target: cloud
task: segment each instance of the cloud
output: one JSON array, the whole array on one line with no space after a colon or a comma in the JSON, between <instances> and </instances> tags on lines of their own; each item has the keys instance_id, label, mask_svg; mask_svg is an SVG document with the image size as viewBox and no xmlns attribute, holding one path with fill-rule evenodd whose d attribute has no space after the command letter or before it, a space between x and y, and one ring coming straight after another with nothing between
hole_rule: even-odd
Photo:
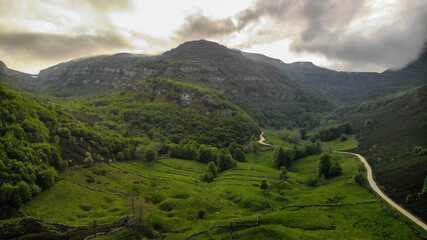
<instances>
[{"instance_id":1,"label":"cloud","mask_svg":"<svg viewBox=\"0 0 427 240\"><path fill-rule=\"evenodd\" d=\"M34 65L44 63L58 63L58 59L65 60L84 56L109 53L113 53L127 49L132 49L134 46L120 35L114 32L106 32L95 35L91 35L85 34L73 36L54 34L39 33L25 32L21 33L0 33L0 55L8 60L6 64L14 66L19 66Z\"/></svg>"},{"instance_id":2,"label":"cloud","mask_svg":"<svg viewBox=\"0 0 427 240\"><path fill-rule=\"evenodd\" d=\"M106 12L114 10L121 10L130 8L132 5L132 1L130 0L107 0L109 1L103 0L71 0L67 3L72 7L78 7L87 6L94 10L98 12Z\"/></svg>"},{"instance_id":3,"label":"cloud","mask_svg":"<svg viewBox=\"0 0 427 240\"><path fill-rule=\"evenodd\" d=\"M249 48L255 45L272 43L286 39L291 39L290 49L294 52L300 54L316 54L335 62L335 67L358 70L380 69L402 67L415 57L422 48L427 39L427 5L421 0L404 1L398 5L398 10L390 11L390 16L383 16L379 19L371 18L376 11L372 6L372 1L336 0L302 0L298 1L288 0L271 1L267 0L257 0L253 5L234 15L223 19L212 19L200 13L188 16L186 21L176 33L178 39L183 41L187 40L204 38L215 39L225 43L232 36L244 32L245 37L232 47Z\"/></svg>"},{"instance_id":4,"label":"cloud","mask_svg":"<svg viewBox=\"0 0 427 240\"><path fill-rule=\"evenodd\" d=\"M218 19L218 20L211 19L205 16L201 13L195 13L197 14L192 14L186 17L185 24L178 30L175 33L178 37L179 40L183 41L195 39L206 38L219 38L237 31L237 28L234 24L231 18Z\"/></svg>"}]
</instances>

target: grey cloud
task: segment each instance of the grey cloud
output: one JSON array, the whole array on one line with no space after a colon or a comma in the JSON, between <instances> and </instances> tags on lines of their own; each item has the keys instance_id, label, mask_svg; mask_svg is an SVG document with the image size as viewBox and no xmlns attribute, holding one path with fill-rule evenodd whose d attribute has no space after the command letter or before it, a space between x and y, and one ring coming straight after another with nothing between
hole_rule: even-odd
<instances>
[{"instance_id":1,"label":"grey cloud","mask_svg":"<svg viewBox=\"0 0 427 240\"><path fill-rule=\"evenodd\" d=\"M176 32L179 40L185 40L183 41L202 38L217 38L234 32L238 29L230 18L226 18L217 20L213 20L207 17L200 13L196 13L198 14L193 14L186 17L186 21L184 25Z\"/></svg>"},{"instance_id":2,"label":"grey cloud","mask_svg":"<svg viewBox=\"0 0 427 240\"><path fill-rule=\"evenodd\" d=\"M80 0L70 0L69 3L72 7L78 7L87 6L96 11L101 12L105 12L109 11L116 10L126 9L132 6L132 4L131 0Z\"/></svg>"},{"instance_id":3,"label":"grey cloud","mask_svg":"<svg viewBox=\"0 0 427 240\"><path fill-rule=\"evenodd\" d=\"M107 51L114 52L133 47L126 39L114 32L107 32L96 35L82 35L72 36L53 34L35 33L28 32L24 33L0 33L0 52L4 55L10 55L10 58L15 59L22 59L22 62L31 61L35 59L40 62L45 61L58 61L58 59L66 59L87 56L93 54L98 54Z\"/></svg>"},{"instance_id":4,"label":"grey cloud","mask_svg":"<svg viewBox=\"0 0 427 240\"><path fill-rule=\"evenodd\" d=\"M186 40L200 38L214 38L218 40L238 32L249 26L255 26L261 23L260 19L267 19L262 23L263 28L252 31L247 39L234 47L243 48L248 48L254 45L270 43L285 39L292 39L291 50L298 53L308 53L320 55L337 62L336 66L346 67L347 69L356 68L360 70L402 67L415 57L427 39L427 5L421 0L404 1L403 6L396 22L380 28L362 28L357 32L349 32L350 27L354 27L355 22L372 12L366 1L342 0L302 0L298 1L288 0L273 1L269 0L257 0L254 5L233 16L222 19L214 20L200 14L187 17L186 23L176 32L179 40Z\"/></svg>"}]
</instances>

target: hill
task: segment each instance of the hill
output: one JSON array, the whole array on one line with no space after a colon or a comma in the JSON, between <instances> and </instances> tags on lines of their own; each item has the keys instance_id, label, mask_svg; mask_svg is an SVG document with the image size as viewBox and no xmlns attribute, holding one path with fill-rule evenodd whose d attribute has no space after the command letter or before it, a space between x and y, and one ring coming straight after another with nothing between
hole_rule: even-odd
<instances>
[{"instance_id":1,"label":"hill","mask_svg":"<svg viewBox=\"0 0 427 240\"><path fill-rule=\"evenodd\" d=\"M184 43L177 47L158 56L147 56L122 53L109 56L100 56L74 60L56 65L41 71L36 80L37 84L35 91L37 93L63 97L68 96L84 96L104 91L110 89L125 89L132 88L137 81L153 77L161 77L218 90L224 93L228 100L242 109L263 125L286 126L301 125L298 116L302 116L306 119L305 123L314 125L317 114L323 111L331 110L331 103L307 90L291 79L285 76L277 69L269 65L256 62L244 57L241 52L229 49L216 43L203 40Z\"/></svg>"},{"instance_id":2,"label":"hill","mask_svg":"<svg viewBox=\"0 0 427 240\"><path fill-rule=\"evenodd\" d=\"M416 195L421 191L425 179L427 175L427 155L419 156L412 151L415 146L419 146L423 148L427 148L427 87L424 86L385 106L374 110L365 112L352 114L343 119L354 123L359 146L355 151L365 156L372 167L376 181L383 187L387 195L419 216L425 221L427 218L427 199L423 198L410 204L406 204L406 198L408 194ZM370 120L372 124L366 123L364 122Z\"/></svg>"},{"instance_id":3,"label":"hill","mask_svg":"<svg viewBox=\"0 0 427 240\"><path fill-rule=\"evenodd\" d=\"M421 55L414 61L403 68L398 70L388 70L382 73L364 72L346 72L336 71L325 68L319 67L310 62L298 62L287 64L277 59L273 59L260 54L243 53L246 57L255 61L271 65L278 69L285 75L293 79L305 87L320 95L325 97L334 102L339 104L354 103L360 103L364 101L377 98L386 95L390 93L421 86L427 84L427 51L425 48Z\"/></svg>"}]
</instances>

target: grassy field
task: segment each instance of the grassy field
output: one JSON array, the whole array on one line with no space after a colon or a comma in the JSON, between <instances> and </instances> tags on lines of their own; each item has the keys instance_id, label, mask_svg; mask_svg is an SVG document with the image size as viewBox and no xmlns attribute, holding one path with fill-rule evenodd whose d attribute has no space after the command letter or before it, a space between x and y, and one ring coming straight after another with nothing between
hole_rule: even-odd
<instances>
[{"instance_id":1,"label":"grassy field","mask_svg":"<svg viewBox=\"0 0 427 240\"><path fill-rule=\"evenodd\" d=\"M355 138L355 135L350 135L346 141L341 141L340 138L327 142L328 145L332 146L332 149L336 151L341 151L346 150L353 149L358 147L358 142Z\"/></svg>"},{"instance_id":2,"label":"grassy field","mask_svg":"<svg viewBox=\"0 0 427 240\"><path fill-rule=\"evenodd\" d=\"M109 223L113 223L125 215L132 215L128 194L132 193L145 200L147 209L151 208L153 214L143 229L126 229L108 236L99 237L96 239L133 239L163 237L167 239L185 239L193 234L207 230L214 226L220 226L190 239L221 239L228 238L231 230L233 239L364 239L416 239L417 237L408 226L388 214L381 201L373 203L335 207L330 205L349 204L358 202L377 201L376 197L364 188L354 184L350 177L357 168L358 160L334 153L334 161L338 161L344 170L341 176L322 181L320 185L312 187L300 182L317 173L318 156L311 156L295 161L287 174L290 178L282 182L278 178L280 172L272 167L272 152L261 152L258 157L252 154L247 155L248 162L238 164L237 168L224 171L211 184L200 181L207 166L199 162L176 159L163 159L150 164L137 161L129 162L117 162L110 164L100 164L93 167L69 170L60 176L73 182L61 180L50 189L39 195L21 208L24 213L48 221L78 226ZM266 192L258 187L262 179L267 180L271 189ZM74 183L105 191L101 192L83 187ZM254 225L258 216L260 221ZM324 206L306 206L313 204ZM252 224L252 226L243 226L243 224ZM205 213L201 218L199 212ZM116 196L110 193L122 195Z\"/></svg>"}]
</instances>

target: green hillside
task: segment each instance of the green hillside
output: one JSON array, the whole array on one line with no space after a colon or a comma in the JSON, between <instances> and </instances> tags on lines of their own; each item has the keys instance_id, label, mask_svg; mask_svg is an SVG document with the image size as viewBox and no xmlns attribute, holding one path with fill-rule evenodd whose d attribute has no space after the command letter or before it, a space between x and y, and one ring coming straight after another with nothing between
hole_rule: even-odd
<instances>
[{"instance_id":1,"label":"green hillside","mask_svg":"<svg viewBox=\"0 0 427 240\"><path fill-rule=\"evenodd\" d=\"M427 146L426 138L427 134L427 119L426 115L427 109L427 87L422 87L403 97L385 106L372 111L350 115L346 119L354 122L355 126L357 139L360 143L356 151L366 157L373 169L375 177L378 182L389 196L425 220L427 219L427 198L422 198L409 204L405 202L408 194L415 196L422 191L424 181L427 176L427 156L417 154L413 152L414 147L418 146L425 149Z\"/></svg>"}]
</instances>

